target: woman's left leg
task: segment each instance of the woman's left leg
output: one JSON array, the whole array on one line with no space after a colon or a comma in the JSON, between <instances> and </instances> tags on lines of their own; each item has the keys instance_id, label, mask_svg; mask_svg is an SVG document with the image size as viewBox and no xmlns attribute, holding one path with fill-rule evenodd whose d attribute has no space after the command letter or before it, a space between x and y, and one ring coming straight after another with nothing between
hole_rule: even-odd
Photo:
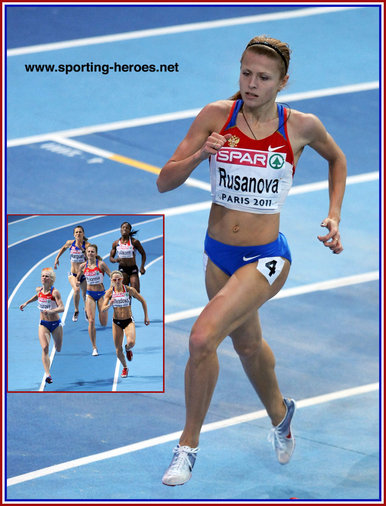
<instances>
[{"instance_id":1,"label":"woman's left leg","mask_svg":"<svg viewBox=\"0 0 386 506\"><path fill-rule=\"evenodd\" d=\"M63 329L62 325L59 325L52 333L53 338L55 345L55 347L56 351L60 352L62 347L63 337Z\"/></svg>"},{"instance_id":2,"label":"woman's left leg","mask_svg":"<svg viewBox=\"0 0 386 506\"><path fill-rule=\"evenodd\" d=\"M230 336L233 342L233 346L238 354L243 367L251 383L267 411L273 425L277 425L284 418L286 411L283 401L283 397L280 391L275 371L275 358L273 353L267 342L263 339L258 312L253 310L250 317L238 328L233 331Z\"/></svg>"}]
</instances>

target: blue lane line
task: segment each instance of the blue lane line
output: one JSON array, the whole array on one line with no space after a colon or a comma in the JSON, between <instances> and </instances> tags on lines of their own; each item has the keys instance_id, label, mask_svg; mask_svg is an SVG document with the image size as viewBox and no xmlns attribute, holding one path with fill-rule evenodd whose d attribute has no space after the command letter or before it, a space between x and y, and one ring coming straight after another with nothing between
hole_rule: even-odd
<instances>
[{"instance_id":1,"label":"blue lane line","mask_svg":"<svg viewBox=\"0 0 386 506\"><path fill-rule=\"evenodd\" d=\"M49 404L33 394L27 396L9 395L9 409L20 414L9 426L9 442L13 449L8 458L9 476L13 476L66 461L180 430L184 419L182 376L187 355L186 332L194 320L168 326L167 362L168 366L167 389L164 395L131 395L129 399L119 394L110 396L51 394ZM358 285L356 290L341 289L314 295L311 301L308 295L274 302L266 307L264 327L266 338L274 349L278 362L278 377L284 392L298 399L307 398L345 388L377 381L378 346L376 325L372 323L375 309L372 299L377 295L377 283ZM340 401L335 404L314 407L308 417L308 408L297 411L295 433L303 438L294 462L296 466L280 467L273 459L265 438L269 425L266 420L253 422L253 426L263 427L264 432L253 440L257 450L244 452L245 466L263 465L261 473L284 478L292 470L299 475L294 484L304 483L303 493L314 493L319 485L312 480L300 478L310 470L304 463L305 454L316 469L318 462L329 461L335 446L351 453L351 458L359 454L376 455L377 407L378 401L376 393ZM206 423L262 409L261 405L243 372L239 360L232 350L231 343L227 339L221 347L219 381ZM169 461L172 443L150 449L152 467L151 476L137 476L135 469L141 474L143 451L124 457L131 469L126 478L134 485L125 488L127 494L143 493L154 497L161 470ZM288 324L298 307L315 308L317 304L321 308L336 308L331 317L335 322L342 309L342 326L332 330L324 311L304 312L303 324L288 334ZM202 436L203 451L199 461L204 473L207 466L217 469L210 461L214 456L210 448L219 444L224 448L224 431L214 432ZM58 438L54 431L47 433L47 448L41 448L39 437L42 416L52 426L60 425L62 437ZM227 459L221 472L236 495L242 486L243 479L237 487L228 475L235 471ZM355 314L361 314L362 309L368 318L357 318L345 339L342 328L348 328L345 320ZM57 475L19 486L34 494L31 484L39 485L43 481L57 482ZM374 484L359 479L354 487L359 496ZM116 473L118 461L113 459L97 465ZM131 430L105 431L111 420L111 411L118 426ZM185 493L190 493L192 487L207 487L206 479L193 480ZM90 493L101 499L109 491L109 479L103 493L90 486ZM234 429L238 434L239 444L246 445L241 425ZM27 415L31 421L28 436L21 430ZM363 437L352 438L350 434L358 424L358 415L361 420L358 429ZM64 493L81 493L72 481ZM79 481L87 468L76 468L74 479ZM376 473L377 463L376 458L369 461L372 474ZM149 411L157 416L157 424L149 424ZM331 432L331 420L345 426ZM284 310L282 325L277 326L277 313ZM353 483L341 481L341 487L352 491ZM305 364L311 364L314 380L309 382L309 373ZM349 460L336 459L336 464L346 466ZM29 455L22 455L28 438ZM266 486L267 480L256 481L256 486ZM342 305L348 296L351 309ZM353 383L353 368L360 373ZM336 352L332 363L330 351L332 346ZM135 414L135 424L126 421ZM57 487L49 487L42 498ZM40 407L38 412L31 407L37 403ZM73 445L66 444L70 434ZM323 472L327 472L330 466L323 466ZM229 448L234 448L233 442L229 440ZM364 328L368 337L363 341ZM251 439L246 437L250 449ZM368 397L371 403L363 404ZM261 457L256 461L256 451ZM342 472L334 470L341 478ZM216 451L216 462L220 454Z\"/></svg>"},{"instance_id":2,"label":"blue lane line","mask_svg":"<svg viewBox=\"0 0 386 506\"><path fill-rule=\"evenodd\" d=\"M6 5L7 39L7 49L88 37L105 35L189 23L276 12L298 9L298 6L250 5L220 5L216 6L204 5L197 6L191 5L176 5L170 6L144 5L140 6L130 5L121 6L117 5L109 6L95 4L91 6L53 6L39 5L30 7L11 5ZM40 30L43 25L45 30Z\"/></svg>"},{"instance_id":3,"label":"blue lane line","mask_svg":"<svg viewBox=\"0 0 386 506\"><path fill-rule=\"evenodd\" d=\"M379 110L379 91L368 91L289 103L291 108L312 112L319 116L345 153L348 160L349 176L377 170L379 166L378 156L379 150L379 126L377 121ZM37 206L43 207L42 211L51 212L51 205L42 203L40 195L44 188L44 177L36 178L36 171L41 171L41 176L53 165L60 163L63 170L57 176L57 181L66 196L57 203L58 210L64 212L69 208L76 212L82 212L84 205L70 188L75 184L81 193L88 191L88 179L79 180L79 169L87 170L87 158L94 156L84 153L77 158L70 158L42 149L43 144L13 147L8 150L9 188L18 187L18 196L8 201L9 212L24 211L32 212ZM124 209L127 203L126 191L135 186L136 192L131 194L133 207L138 213L195 202L201 202L210 198L209 192L199 189L184 186L177 191L159 195L155 183L156 175L108 160L101 160L96 171L114 172L114 177L122 183L123 191L115 194L113 200L105 198L105 182L103 178L94 178L93 189L97 198L89 202L86 210L96 213L100 212L99 200L103 200L106 212L115 212L117 208ZM193 119L189 119L92 135L77 137L79 141L157 166L161 168L174 151L182 132L187 131ZM309 148L305 150L295 171L294 186L327 179L327 164ZM340 127L349 110L356 110L358 103L362 104L360 127L355 123L348 129ZM203 162L192 174L193 178L209 182L209 171L207 162ZM156 137L157 143L149 147L147 139ZM25 186L19 187L20 178L25 182Z\"/></svg>"},{"instance_id":4,"label":"blue lane line","mask_svg":"<svg viewBox=\"0 0 386 506\"><path fill-rule=\"evenodd\" d=\"M310 17L234 26L131 40L10 57L7 66L7 76L12 85L8 87L8 139L12 139L49 132L196 108L206 103L229 96L236 91L239 72L239 59L247 41L260 30L289 42L294 54L290 69L291 83L288 92L297 92L379 80L379 8L366 7ZM47 72L26 72L24 64L63 64L86 63L91 61L100 64L118 62L164 63L179 64L179 72L129 73L113 73L106 75L90 72L65 74L52 71L47 79ZM218 61L218 45L213 43L214 38L219 41L226 41L226 63L217 70L217 79L214 84L212 62ZM192 76L199 80L199 85L192 87ZM159 100L159 93L154 93L155 88L162 91L163 100ZM361 26L361 38L357 38L357 26ZM89 100L90 86L93 90L93 102ZM106 94L106 85L115 92ZM322 48L315 59L315 48ZM339 50L335 43L339 36ZM58 97L72 97L58 101ZM365 49L361 40L366 40Z\"/></svg>"}]
</instances>

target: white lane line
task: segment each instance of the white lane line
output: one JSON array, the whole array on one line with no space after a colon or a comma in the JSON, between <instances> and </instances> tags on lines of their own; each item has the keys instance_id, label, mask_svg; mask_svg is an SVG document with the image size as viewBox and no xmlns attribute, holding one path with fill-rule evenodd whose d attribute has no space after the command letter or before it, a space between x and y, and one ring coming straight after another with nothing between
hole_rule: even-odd
<instances>
[{"instance_id":1,"label":"white lane line","mask_svg":"<svg viewBox=\"0 0 386 506\"><path fill-rule=\"evenodd\" d=\"M23 283L34 270L53 255L58 253L59 249L57 249L43 258L33 266L31 268L20 280L14 289L8 300L8 308L9 308L18 290ZM151 221L154 221L158 219L162 219L162 217L149 220L145 220L142 222L134 223L132 224L133 228L138 225L147 223ZM119 229L113 229L112 231L108 231L94 236L89 237L89 240L93 240L97 237L107 234L115 230L120 230ZM148 239L141 242L145 242L152 239ZM163 235L156 237L163 237ZM106 257L110 255L108 254ZM160 214L162 213L157 213Z\"/></svg>"},{"instance_id":2,"label":"white lane line","mask_svg":"<svg viewBox=\"0 0 386 506\"><path fill-rule=\"evenodd\" d=\"M98 215L88 218L81 218L80 220L73 222L71 222L61 226L48 229L42 232L32 235L20 240L8 245L8 248L15 246L26 241L54 231L60 230L69 226L74 226L78 225L81 220L82 224L83 222L87 222L96 219L101 218L106 215ZM34 216L37 217L38 215Z\"/></svg>"},{"instance_id":3,"label":"white lane line","mask_svg":"<svg viewBox=\"0 0 386 506\"><path fill-rule=\"evenodd\" d=\"M49 229L25 238L12 244L8 245L8 249L9 248L26 241L46 234L55 231L65 228L69 226L74 226L80 223L79 222L83 223L95 219L110 216L119 216L117 215L97 215L91 218L81 219L75 222L66 224L55 228ZM148 220L145 220L141 222L134 223L132 227L155 221L162 219L162 216ZM95 235L89 238L94 239L112 232L121 230L119 227L102 233ZM131 215L120 215L121 217L126 216L126 217ZM153 212L148 214L154 214Z\"/></svg>"},{"instance_id":4,"label":"white lane line","mask_svg":"<svg viewBox=\"0 0 386 506\"><path fill-rule=\"evenodd\" d=\"M112 158L115 154L111 152L97 148L88 144L70 139L62 138L54 135L52 139L56 142L76 148L102 157L106 159L112 160ZM328 188L328 180L296 186L291 188L289 192L289 195L304 193L311 191L316 191ZM347 184L361 183L379 179L379 172L371 172L348 177L346 183ZM183 183L188 186L195 187L210 192L211 190L211 184L192 177L190 177ZM142 170L137 167L136 166L137 170Z\"/></svg>"},{"instance_id":5,"label":"white lane line","mask_svg":"<svg viewBox=\"0 0 386 506\"><path fill-rule=\"evenodd\" d=\"M255 23L299 18L323 14L338 13L347 10L356 9L360 7L353 6L331 7L326 6L324 7L304 8L291 11L287 11L249 16L238 17L202 22L191 23L158 28L140 30L109 35L90 37L59 42L35 45L10 49L6 52L8 57L70 48L100 44L158 36L212 29Z\"/></svg>"},{"instance_id":6,"label":"white lane line","mask_svg":"<svg viewBox=\"0 0 386 506\"><path fill-rule=\"evenodd\" d=\"M29 144L53 140L53 137L58 136L62 138L74 137L122 129L157 124L165 122L191 118L195 117L200 112L201 108L197 108L188 110L162 114L108 123L65 130L8 140L7 147L14 147ZM362 83L302 92L284 94L279 97L279 102L284 102L299 101L314 98L379 89L379 81L371 81Z\"/></svg>"},{"instance_id":7,"label":"white lane line","mask_svg":"<svg viewBox=\"0 0 386 506\"><path fill-rule=\"evenodd\" d=\"M7 486L11 486L53 474L96 462L130 453L159 445L176 440L180 437L181 431L176 432L142 441L111 450L69 461L13 477L7 480ZM297 408L300 409L350 397L370 393L379 390L379 383L373 383L334 392L297 401ZM203 425L202 432L208 432L268 417L265 410L257 411L207 424Z\"/></svg>"},{"instance_id":8,"label":"white lane line","mask_svg":"<svg viewBox=\"0 0 386 506\"><path fill-rule=\"evenodd\" d=\"M21 222L35 218L39 216L40 215L30 215L32 216L25 217L18 220L15 220L7 223L7 224L9 227L15 224L17 224Z\"/></svg>"},{"instance_id":9,"label":"white lane line","mask_svg":"<svg viewBox=\"0 0 386 506\"><path fill-rule=\"evenodd\" d=\"M291 288L283 289L275 296L271 300L279 299L313 292L333 289L377 280L379 279L379 272L377 271L367 273L334 279L326 281L303 285ZM198 316L201 313L205 306L194 308L165 315L165 324L170 323Z\"/></svg>"},{"instance_id":10,"label":"white lane line","mask_svg":"<svg viewBox=\"0 0 386 506\"><path fill-rule=\"evenodd\" d=\"M119 381L119 375L121 364L118 358L117 357L114 375L112 391L117 391L117 385ZM155 263L160 260L163 259L163 255L161 255L149 263L146 267L146 271ZM159 236L153 238L142 241L142 243L159 238L164 236ZM122 390L118 391L124 392L128 391L123 386ZM123 340L125 340L125 335L123 335ZM139 273L139 277L141 277L141 273Z\"/></svg>"}]
</instances>

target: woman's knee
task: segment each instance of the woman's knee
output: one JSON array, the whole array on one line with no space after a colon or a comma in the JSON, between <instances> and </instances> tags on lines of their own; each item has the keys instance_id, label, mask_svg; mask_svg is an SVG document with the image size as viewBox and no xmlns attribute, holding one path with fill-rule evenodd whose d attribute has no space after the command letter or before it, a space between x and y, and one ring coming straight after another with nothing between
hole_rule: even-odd
<instances>
[{"instance_id":1,"label":"woman's knee","mask_svg":"<svg viewBox=\"0 0 386 506\"><path fill-rule=\"evenodd\" d=\"M198 359L202 359L211 354L216 352L218 345L215 338L214 332L211 332L209 326L194 325L191 332L190 336L189 345L190 356Z\"/></svg>"}]
</instances>

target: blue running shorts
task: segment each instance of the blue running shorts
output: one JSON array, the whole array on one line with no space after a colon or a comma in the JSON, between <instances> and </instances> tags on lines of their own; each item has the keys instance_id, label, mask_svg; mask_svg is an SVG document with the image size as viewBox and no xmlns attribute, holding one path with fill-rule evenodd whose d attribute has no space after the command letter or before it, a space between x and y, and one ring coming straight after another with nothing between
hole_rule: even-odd
<instances>
[{"instance_id":1,"label":"blue running shorts","mask_svg":"<svg viewBox=\"0 0 386 506\"><path fill-rule=\"evenodd\" d=\"M88 295L94 299L96 301L97 301L102 297L104 296L105 292L105 290L101 291L95 291L87 290L86 293L86 295Z\"/></svg>"},{"instance_id":2,"label":"blue running shorts","mask_svg":"<svg viewBox=\"0 0 386 506\"><path fill-rule=\"evenodd\" d=\"M222 243L212 238L206 232L205 243L205 252L213 263L229 276L233 275L240 267L249 263L256 262L259 258L280 257L286 258L291 263L292 260L290 250L286 238L281 232L275 241L264 245L250 246L235 246Z\"/></svg>"},{"instance_id":3,"label":"blue running shorts","mask_svg":"<svg viewBox=\"0 0 386 506\"><path fill-rule=\"evenodd\" d=\"M62 323L60 319L55 321L48 321L42 320L40 321L40 325L42 325L46 327L51 333L58 327L62 324Z\"/></svg>"}]
</instances>

